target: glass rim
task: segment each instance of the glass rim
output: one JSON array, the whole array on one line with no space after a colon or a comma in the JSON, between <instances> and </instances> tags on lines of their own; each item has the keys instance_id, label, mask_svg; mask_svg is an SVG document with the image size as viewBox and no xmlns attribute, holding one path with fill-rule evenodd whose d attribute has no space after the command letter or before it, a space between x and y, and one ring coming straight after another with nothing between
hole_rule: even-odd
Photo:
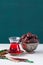
<instances>
[{"instance_id":1,"label":"glass rim","mask_svg":"<svg viewBox=\"0 0 43 65\"><path fill-rule=\"evenodd\" d=\"M20 37L9 37L9 41L12 42L16 42L14 41L18 42L20 39Z\"/></svg>"}]
</instances>

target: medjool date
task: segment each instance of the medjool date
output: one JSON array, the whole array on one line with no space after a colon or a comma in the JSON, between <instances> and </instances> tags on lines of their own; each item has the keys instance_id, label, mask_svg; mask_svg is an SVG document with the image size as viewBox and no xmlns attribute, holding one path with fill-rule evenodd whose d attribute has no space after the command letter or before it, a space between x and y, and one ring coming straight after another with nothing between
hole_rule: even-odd
<instances>
[{"instance_id":1,"label":"medjool date","mask_svg":"<svg viewBox=\"0 0 43 65\"><path fill-rule=\"evenodd\" d=\"M29 43L38 43L39 42L38 37L37 35L33 34L30 32L29 33L22 35L21 39L20 37L20 42Z\"/></svg>"}]
</instances>

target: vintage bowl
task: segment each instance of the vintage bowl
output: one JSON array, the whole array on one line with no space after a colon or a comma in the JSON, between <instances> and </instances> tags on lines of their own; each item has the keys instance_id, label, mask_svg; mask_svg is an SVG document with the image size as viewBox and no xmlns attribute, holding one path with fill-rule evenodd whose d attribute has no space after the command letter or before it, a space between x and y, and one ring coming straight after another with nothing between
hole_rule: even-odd
<instances>
[{"instance_id":1,"label":"vintage bowl","mask_svg":"<svg viewBox=\"0 0 43 65\"><path fill-rule=\"evenodd\" d=\"M21 41L21 45L24 50L28 52L34 51L37 47L39 43L22 43Z\"/></svg>"}]
</instances>

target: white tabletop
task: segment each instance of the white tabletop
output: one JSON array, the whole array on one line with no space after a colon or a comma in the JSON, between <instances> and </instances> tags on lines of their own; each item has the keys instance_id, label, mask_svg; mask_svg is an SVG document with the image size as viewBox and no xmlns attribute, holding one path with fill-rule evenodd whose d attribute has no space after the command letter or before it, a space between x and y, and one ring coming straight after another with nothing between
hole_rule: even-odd
<instances>
[{"instance_id":1,"label":"white tabletop","mask_svg":"<svg viewBox=\"0 0 43 65\"><path fill-rule=\"evenodd\" d=\"M35 53L31 54L26 53L28 54L24 54L17 56L15 56L13 57L24 58L34 61L34 63L21 62L12 62L14 61L0 59L0 64L3 65L21 65L19 64L24 65L39 65L43 64L43 44L39 44L36 50L35 49ZM9 46L11 45L7 44L0 44L0 50L3 49L9 49ZM22 49L22 48L21 47L21 49Z\"/></svg>"}]
</instances>

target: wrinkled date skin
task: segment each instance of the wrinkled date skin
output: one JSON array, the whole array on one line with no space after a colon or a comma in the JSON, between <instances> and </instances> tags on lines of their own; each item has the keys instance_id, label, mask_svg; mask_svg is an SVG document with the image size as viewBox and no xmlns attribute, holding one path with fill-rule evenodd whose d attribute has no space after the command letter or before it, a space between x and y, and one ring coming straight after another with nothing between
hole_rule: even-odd
<instances>
[{"instance_id":1,"label":"wrinkled date skin","mask_svg":"<svg viewBox=\"0 0 43 65\"><path fill-rule=\"evenodd\" d=\"M38 37L37 35L33 34L30 32L29 33L22 35L21 40L20 38L20 42L27 43L38 43L39 42Z\"/></svg>"}]
</instances>

